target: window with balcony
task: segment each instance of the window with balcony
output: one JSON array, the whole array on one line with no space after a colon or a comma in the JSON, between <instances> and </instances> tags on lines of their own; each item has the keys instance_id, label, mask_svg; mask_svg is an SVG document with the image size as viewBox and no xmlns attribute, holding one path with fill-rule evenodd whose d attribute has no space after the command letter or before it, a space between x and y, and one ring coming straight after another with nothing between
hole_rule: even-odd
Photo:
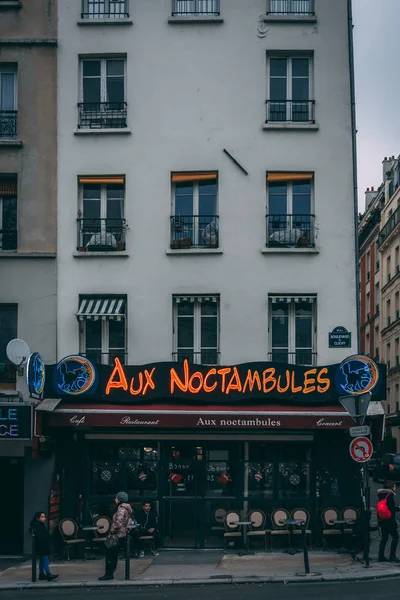
<instances>
[{"instance_id":1,"label":"window with balcony","mask_svg":"<svg viewBox=\"0 0 400 600\"><path fill-rule=\"evenodd\" d=\"M219 219L217 209L218 179L216 172L208 172L204 173L175 173L171 175L172 188L171 249L184 249L195 248L210 249L219 247Z\"/></svg>"},{"instance_id":2,"label":"window with balcony","mask_svg":"<svg viewBox=\"0 0 400 600\"><path fill-rule=\"evenodd\" d=\"M203 296L174 296L173 301L173 313L174 317L173 330L174 347L173 352L173 358L177 361L182 361L186 359L191 363L209 365L219 364L219 296Z\"/></svg>"},{"instance_id":3,"label":"window with balcony","mask_svg":"<svg viewBox=\"0 0 400 600\"><path fill-rule=\"evenodd\" d=\"M124 216L125 182L125 176L83 177L79 178L79 207L77 223L77 252L117 252L126 250L126 242L125 238L127 226Z\"/></svg>"},{"instance_id":4,"label":"window with balcony","mask_svg":"<svg viewBox=\"0 0 400 600\"><path fill-rule=\"evenodd\" d=\"M282 122L315 123L314 107L315 103L311 98L312 94L312 60L310 56L277 56L268 56L268 92L266 122Z\"/></svg>"},{"instance_id":5,"label":"window with balcony","mask_svg":"<svg viewBox=\"0 0 400 600\"><path fill-rule=\"evenodd\" d=\"M17 135L17 94L16 90L17 82L17 77L16 66L12 65L8 65L3 63L4 64L0 64L0 139L15 139Z\"/></svg>"},{"instance_id":6,"label":"window with balcony","mask_svg":"<svg viewBox=\"0 0 400 600\"><path fill-rule=\"evenodd\" d=\"M18 306L17 304L6 304L0 304L0 389L15 389L16 383L16 370L15 365L11 364L6 353L6 347L11 340L18 337L17 332Z\"/></svg>"},{"instance_id":7,"label":"window with balcony","mask_svg":"<svg viewBox=\"0 0 400 600\"><path fill-rule=\"evenodd\" d=\"M126 340L126 297L114 297L82 296L80 300L79 308L76 315L79 322L80 344L80 353L96 364L103 364L112 365L116 356L124 365L127 351Z\"/></svg>"},{"instance_id":8,"label":"window with balcony","mask_svg":"<svg viewBox=\"0 0 400 600\"><path fill-rule=\"evenodd\" d=\"M309 173L267 173L267 238L266 243L267 247L296 248L307 248L315 246L315 217L312 210L313 200L312 193L313 175Z\"/></svg>"},{"instance_id":9,"label":"window with balcony","mask_svg":"<svg viewBox=\"0 0 400 600\"><path fill-rule=\"evenodd\" d=\"M216 16L220 15L220 0L172 0L172 16Z\"/></svg>"},{"instance_id":10,"label":"window with balcony","mask_svg":"<svg viewBox=\"0 0 400 600\"><path fill-rule=\"evenodd\" d=\"M316 296L269 296L270 310L270 320L269 324L270 346L269 360L273 362L301 365L316 365L315 331L316 321Z\"/></svg>"},{"instance_id":11,"label":"window with balcony","mask_svg":"<svg viewBox=\"0 0 400 600\"><path fill-rule=\"evenodd\" d=\"M82 59L81 64L82 83L81 88L81 101L78 106L79 110L79 117L78 128L83 129L120 129L127 128L127 109L125 84L126 74L126 63L125 58L94 58Z\"/></svg>"},{"instance_id":12,"label":"window with balcony","mask_svg":"<svg viewBox=\"0 0 400 600\"><path fill-rule=\"evenodd\" d=\"M82 19L114 19L129 18L128 4L128 0L82 0L82 10L81 15Z\"/></svg>"},{"instance_id":13,"label":"window with balcony","mask_svg":"<svg viewBox=\"0 0 400 600\"><path fill-rule=\"evenodd\" d=\"M15 250L17 249L17 179L13 176L8 177L4 175L0 177L0 251Z\"/></svg>"},{"instance_id":14,"label":"window with balcony","mask_svg":"<svg viewBox=\"0 0 400 600\"><path fill-rule=\"evenodd\" d=\"M282 16L286 15L301 16L307 16L314 15L314 0L267 0L268 4L268 9L267 14L271 15Z\"/></svg>"}]
</instances>

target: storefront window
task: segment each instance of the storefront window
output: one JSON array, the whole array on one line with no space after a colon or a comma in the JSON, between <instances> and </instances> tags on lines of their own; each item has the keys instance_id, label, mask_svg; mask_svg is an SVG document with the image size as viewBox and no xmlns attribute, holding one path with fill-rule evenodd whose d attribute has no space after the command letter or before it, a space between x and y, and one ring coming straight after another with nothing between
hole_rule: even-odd
<instances>
[{"instance_id":1,"label":"storefront window","mask_svg":"<svg viewBox=\"0 0 400 600\"><path fill-rule=\"evenodd\" d=\"M310 490L310 466L308 462L281 462L279 465L279 494L280 498L285 499L308 498Z\"/></svg>"},{"instance_id":2,"label":"storefront window","mask_svg":"<svg viewBox=\"0 0 400 600\"><path fill-rule=\"evenodd\" d=\"M206 496L209 497L234 496L234 475L232 466L227 461L209 461L206 465Z\"/></svg>"},{"instance_id":3,"label":"storefront window","mask_svg":"<svg viewBox=\"0 0 400 600\"><path fill-rule=\"evenodd\" d=\"M177 458L169 461L167 465L168 473L167 472L168 490L168 496L195 496L197 487L197 476L196 464L194 461Z\"/></svg>"},{"instance_id":4,"label":"storefront window","mask_svg":"<svg viewBox=\"0 0 400 600\"><path fill-rule=\"evenodd\" d=\"M253 462L248 464L248 482L249 496L256 497L272 498L274 490L274 464L271 462Z\"/></svg>"},{"instance_id":5,"label":"storefront window","mask_svg":"<svg viewBox=\"0 0 400 600\"><path fill-rule=\"evenodd\" d=\"M128 462L126 466L127 470L126 474L127 480L127 488L129 496L141 496L146 497L153 496L157 496L158 482L158 462L144 461L142 462Z\"/></svg>"},{"instance_id":6,"label":"storefront window","mask_svg":"<svg viewBox=\"0 0 400 600\"><path fill-rule=\"evenodd\" d=\"M120 491L122 485L121 470L121 463L95 462L91 463L90 478L90 494L95 495L112 495Z\"/></svg>"}]
</instances>

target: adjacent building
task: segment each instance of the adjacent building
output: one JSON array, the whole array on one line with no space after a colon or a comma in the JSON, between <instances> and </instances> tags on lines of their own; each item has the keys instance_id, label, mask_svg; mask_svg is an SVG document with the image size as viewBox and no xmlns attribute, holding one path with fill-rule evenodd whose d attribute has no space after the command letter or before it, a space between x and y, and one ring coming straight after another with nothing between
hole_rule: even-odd
<instances>
[{"instance_id":1,"label":"adjacent building","mask_svg":"<svg viewBox=\"0 0 400 600\"><path fill-rule=\"evenodd\" d=\"M32 511L40 509L47 510L48 479L51 480L51 461L36 461L32 459L32 428L31 407L23 370L11 364L6 354L6 346L11 339L23 338L33 350L40 350L48 363L54 362L56 355L56 172L57 165L56 104L56 3L49 0L33 0L26 2L15 0L0 0L0 414L0 469L7 486L0 490L0 509L5 517L0 538L0 554L20 554L30 548L27 530Z\"/></svg>"},{"instance_id":2,"label":"adjacent building","mask_svg":"<svg viewBox=\"0 0 400 600\"><path fill-rule=\"evenodd\" d=\"M354 469L348 456L347 419L335 396L318 397L334 383L324 380L324 365L336 364L358 351L353 93L350 3L345 0L251 0L180 0L131 1L63 0L58 6L58 288L57 361L51 381L62 401L42 405L41 431L57 440L57 461L63 483L61 515L87 524L95 514L109 514L113 493L124 486L134 504L150 498L159 510L162 539L166 546L205 547L221 544L221 516L227 508L261 508L269 513L283 503L289 508L306 505L317 523L321 506L353 501ZM280 387L285 399L260 405L254 363L260 365L263 391L269 384ZM176 380L160 394L160 379L176 369ZM304 396L295 378L311 378ZM150 403L145 394L153 392L157 373L158 390ZM105 386L113 372L121 385ZM246 400L232 397L243 392L248 377ZM326 452L320 451L328 435L331 441ZM308 391L317 395L309 409ZM244 371L233 365L254 364ZM273 378L282 368L282 380Z\"/></svg>"}]
</instances>

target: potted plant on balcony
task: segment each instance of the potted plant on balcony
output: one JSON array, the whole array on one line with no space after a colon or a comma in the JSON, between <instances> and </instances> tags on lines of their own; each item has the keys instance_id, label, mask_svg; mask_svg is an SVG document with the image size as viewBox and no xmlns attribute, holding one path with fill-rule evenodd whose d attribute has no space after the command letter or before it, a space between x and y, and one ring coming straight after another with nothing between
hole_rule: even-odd
<instances>
[{"instance_id":1,"label":"potted plant on balcony","mask_svg":"<svg viewBox=\"0 0 400 600\"><path fill-rule=\"evenodd\" d=\"M188 237L184 237L180 239L174 239L172 243L172 248L175 249L186 249L191 247L192 246L192 242L191 238Z\"/></svg>"}]
</instances>

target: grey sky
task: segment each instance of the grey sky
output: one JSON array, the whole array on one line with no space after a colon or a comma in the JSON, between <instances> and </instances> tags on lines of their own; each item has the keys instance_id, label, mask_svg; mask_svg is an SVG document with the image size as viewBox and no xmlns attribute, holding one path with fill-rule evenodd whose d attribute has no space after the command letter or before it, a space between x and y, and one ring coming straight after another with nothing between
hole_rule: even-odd
<instances>
[{"instance_id":1,"label":"grey sky","mask_svg":"<svg viewBox=\"0 0 400 600\"><path fill-rule=\"evenodd\" d=\"M366 188L373 186L377 188L382 182L382 169L381 164L384 156L400 155L400 112L399 108L400 92L399 62L400 56L400 38L399 34L400 14L400 0L353 0L354 22L355 66L357 114L357 121L359 204L361 212L364 208L364 193Z\"/></svg>"}]
</instances>

